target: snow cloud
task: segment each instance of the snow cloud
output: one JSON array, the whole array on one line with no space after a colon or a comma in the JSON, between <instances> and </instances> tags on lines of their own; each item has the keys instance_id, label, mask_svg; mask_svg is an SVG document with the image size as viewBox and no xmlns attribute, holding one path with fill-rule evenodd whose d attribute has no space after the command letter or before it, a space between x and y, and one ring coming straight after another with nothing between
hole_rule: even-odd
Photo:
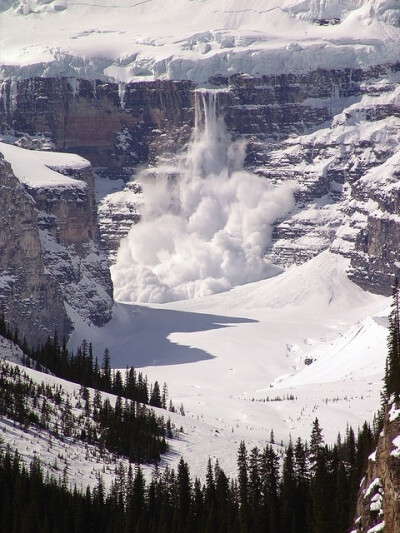
<instances>
[{"instance_id":1,"label":"snow cloud","mask_svg":"<svg viewBox=\"0 0 400 533\"><path fill-rule=\"evenodd\" d=\"M140 223L132 227L128 236L121 242L116 264L111 268L116 299L120 301L161 302L199 297L227 290L234 286L262 279L271 275L276 269L264 261L263 254L271 239L271 229L274 221L293 207L293 185L272 186L264 179L243 170L245 147L241 142L232 143L225 131L223 122L217 108L218 92L197 93L196 124L194 138L185 157L174 171L159 168L155 174L143 173L140 179L145 202Z\"/></svg>"}]
</instances>

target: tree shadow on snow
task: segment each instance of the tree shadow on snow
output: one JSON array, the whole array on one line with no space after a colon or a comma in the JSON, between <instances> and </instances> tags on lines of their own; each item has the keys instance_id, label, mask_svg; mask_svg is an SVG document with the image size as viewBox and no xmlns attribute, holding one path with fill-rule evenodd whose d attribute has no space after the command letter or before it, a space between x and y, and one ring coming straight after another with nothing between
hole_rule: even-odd
<instances>
[{"instance_id":1,"label":"tree shadow on snow","mask_svg":"<svg viewBox=\"0 0 400 533\"><path fill-rule=\"evenodd\" d=\"M132 366L136 368L148 366L172 365L190 363L214 358L214 356L204 350L173 342L168 339L169 335L177 332L190 333L201 332L230 327L239 324L257 322L252 319L205 314L136 305L116 304L112 319L108 324L101 328L102 334L98 342L94 342L95 348L99 350L108 347L111 355L111 363L114 368L122 368L126 366Z\"/></svg>"}]
</instances>

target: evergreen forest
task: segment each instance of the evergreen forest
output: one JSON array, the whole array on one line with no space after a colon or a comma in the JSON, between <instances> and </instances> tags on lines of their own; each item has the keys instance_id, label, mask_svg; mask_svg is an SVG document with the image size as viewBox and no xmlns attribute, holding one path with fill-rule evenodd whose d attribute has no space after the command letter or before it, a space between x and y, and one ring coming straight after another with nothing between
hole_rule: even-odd
<instances>
[{"instance_id":1,"label":"evergreen forest","mask_svg":"<svg viewBox=\"0 0 400 533\"><path fill-rule=\"evenodd\" d=\"M314 422L309 447L299 439L284 451L282 472L279 467L280 455L275 444L268 444L261 450L254 448L248 451L244 443L240 444L237 458L238 472L237 479L229 479L217 462L208 461L204 483L192 478L187 464L182 457L176 472L168 467L162 472L155 465L151 481L146 482L140 465L126 469L121 464L110 491L106 492L101 477L93 490L71 490L64 481L45 474L39 460L35 460L28 466L24 465L17 454L3 448L0 458L0 531L18 533L32 532L49 533L198 533L345 533L353 517L355 496L373 439L371 428L366 423L356 436L350 427L344 439L340 439L331 447L324 445L317 418Z\"/></svg>"},{"instance_id":2,"label":"evergreen forest","mask_svg":"<svg viewBox=\"0 0 400 533\"><path fill-rule=\"evenodd\" d=\"M124 374L111 371L109 355L106 350L101 366L93 356L92 347L84 341L76 354L70 354L63 343L60 347L56 337L35 350L23 348L28 355L25 364L47 370L80 384L79 393L72 396L60 386L34 382L20 367L2 362L0 368L0 414L26 427L37 427L62 438L94 444L100 449L129 459L129 469L121 461L110 490L106 489L101 475L95 487L82 490L72 486L65 478L51 475L37 457L28 465L8 447L0 445L0 532L32 533L103 533L346 533L354 519L356 495L369 455L374 448L381 426L382 416L376 418L372 427L365 422L356 432L349 426L333 445L326 445L318 419L314 420L307 443L299 439L284 448L274 442L273 431L269 443L262 449L255 447L248 450L244 442L240 443L237 453L237 476L229 478L216 460L208 460L202 479L192 477L189 466L181 456L176 472L167 466L161 470L157 464L167 450L166 438L177 435L176 429L141 401L166 408L167 386L161 392L157 383L148 389L147 378L130 368ZM398 285L396 284L390 321L387 363L384 384L384 399L399 393L398 365L400 353ZM139 463L154 463L151 479L147 480ZM1 322L1 333L19 342L18 335ZM116 393L115 405L111 404L106 392Z\"/></svg>"}]
</instances>

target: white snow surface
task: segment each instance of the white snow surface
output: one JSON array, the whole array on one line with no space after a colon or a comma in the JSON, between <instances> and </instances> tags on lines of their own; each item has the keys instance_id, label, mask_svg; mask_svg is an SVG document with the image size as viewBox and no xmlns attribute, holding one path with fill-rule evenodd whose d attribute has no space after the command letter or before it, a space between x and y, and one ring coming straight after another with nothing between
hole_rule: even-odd
<instances>
[{"instance_id":1,"label":"white snow surface","mask_svg":"<svg viewBox=\"0 0 400 533\"><path fill-rule=\"evenodd\" d=\"M237 448L242 439L249 448L268 444L272 428L276 442L287 444L290 437L309 439L313 420L318 416L326 442L334 442L339 430L344 434L347 422L355 428L366 419L371 421L378 406L386 349L386 328L389 299L364 292L346 278L347 259L329 252L325 252L301 266L292 268L273 278L237 287L227 292L198 299L159 305L116 304L112 321L102 328L91 327L76 315L76 329L71 340L71 347L85 338L94 343L94 352L100 356L105 346L110 348L114 367L123 369L132 364L148 375L150 381L167 382L170 397L176 406L184 404L186 416L170 413L172 421L183 430L179 438L170 441L171 450L163 459L161 467L176 466L182 455L189 464L192 474L204 478L208 458L217 459L228 475L236 475ZM97 474L101 472L108 487L119 461L110 457L103 468L103 461L79 443L56 441L44 433L23 430L6 419L0 419L1 436L28 461L37 454L55 475L53 466L58 462L60 476L67 465L69 481L79 487L97 484ZM26 368L35 381L61 384L72 396L80 387ZM11 361L18 361L22 354L7 341L0 342L0 355ZM304 361L313 357L317 360L307 366ZM152 474L149 466L145 475Z\"/></svg>"},{"instance_id":2,"label":"white snow surface","mask_svg":"<svg viewBox=\"0 0 400 533\"><path fill-rule=\"evenodd\" d=\"M390 455L397 457L400 457L400 436L397 436L392 442L394 449L392 450Z\"/></svg>"},{"instance_id":3,"label":"white snow surface","mask_svg":"<svg viewBox=\"0 0 400 533\"><path fill-rule=\"evenodd\" d=\"M46 188L50 187L61 188L86 188L86 183L80 180L74 179L64 175L56 170L71 169L82 169L90 166L89 162L83 158L77 155L54 152L27 150L16 146L0 142L0 152L10 164L15 175L22 183L32 188Z\"/></svg>"},{"instance_id":4,"label":"white snow surface","mask_svg":"<svg viewBox=\"0 0 400 533\"><path fill-rule=\"evenodd\" d=\"M382 522L371 528L366 532L369 533L378 533L382 531L384 531L385 525L385 521L382 521Z\"/></svg>"},{"instance_id":5,"label":"white snow surface","mask_svg":"<svg viewBox=\"0 0 400 533\"><path fill-rule=\"evenodd\" d=\"M372 481L365 491L364 498L365 499L366 499L374 492L382 488L382 483L380 479L380 478L377 477Z\"/></svg>"},{"instance_id":6,"label":"white snow surface","mask_svg":"<svg viewBox=\"0 0 400 533\"><path fill-rule=\"evenodd\" d=\"M396 404L394 403L393 403L388 414L390 422L392 422L398 418L399 418L400 414L400 409L396 408Z\"/></svg>"},{"instance_id":7,"label":"white snow surface","mask_svg":"<svg viewBox=\"0 0 400 533\"><path fill-rule=\"evenodd\" d=\"M61 75L81 77L114 79L123 82L155 78L190 79L201 84L216 74L227 75L242 72L257 76L284 72L305 71L317 68L353 68L398 60L400 31L399 26L399 0L233 0L86 0L2 0L0 7L0 61L4 77L13 76ZM317 19L326 19L327 25L318 24Z\"/></svg>"},{"instance_id":8,"label":"white snow surface","mask_svg":"<svg viewBox=\"0 0 400 533\"><path fill-rule=\"evenodd\" d=\"M388 298L365 292L346 278L348 260L326 251L303 265L293 267L278 276L234 288L226 292L197 299L162 304L116 304L111 322L99 329L77 322L70 346L79 344L83 337L93 342L96 352L101 353L106 347L110 348L113 366L119 369L131 364L146 373L151 381L167 382L174 405L184 404L186 415L184 419L191 427L177 446L196 474L202 475L208 456L219 458L223 467L232 475L236 470L236 447L243 438L249 446L266 444L273 428L276 442L288 443L289 436L309 439L313 419L318 416L327 442L334 442L339 431L344 432L347 422L356 428L366 419L371 421L378 407L386 352ZM315 360L307 367L305 360Z\"/></svg>"}]
</instances>

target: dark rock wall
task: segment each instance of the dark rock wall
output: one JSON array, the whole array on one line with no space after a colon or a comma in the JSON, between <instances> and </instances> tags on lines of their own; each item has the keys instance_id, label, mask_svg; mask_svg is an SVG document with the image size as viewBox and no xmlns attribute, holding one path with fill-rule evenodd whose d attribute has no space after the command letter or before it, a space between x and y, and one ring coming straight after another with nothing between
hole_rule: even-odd
<instances>
[{"instance_id":1,"label":"dark rock wall","mask_svg":"<svg viewBox=\"0 0 400 533\"><path fill-rule=\"evenodd\" d=\"M46 215L42 217L42 229L47 229L58 244L65 246L74 245L77 253L81 255L86 244L90 240L99 245L100 241L95 200L94 179L93 170L89 167L83 170L67 169L55 169L59 172L87 183L87 189L73 188L52 188L50 195L49 189L43 188L27 189L35 200L37 209Z\"/></svg>"},{"instance_id":2,"label":"dark rock wall","mask_svg":"<svg viewBox=\"0 0 400 533\"><path fill-rule=\"evenodd\" d=\"M400 529L400 449L394 444L395 438L400 439L400 416L390 420L389 412L386 412L383 429L379 439L376 451L369 459L366 474L362 481L358 494L355 523L352 529L353 533L368 533L368 531L383 531L387 533L398 533Z\"/></svg>"},{"instance_id":3,"label":"dark rock wall","mask_svg":"<svg viewBox=\"0 0 400 533\"><path fill-rule=\"evenodd\" d=\"M25 334L29 343L42 342L57 329L61 333L68 334L71 330L71 325L68 319L64 306L63 296L59 284L47 271L43 256L38 225L38 213L33 200L14 175L9 164L0 155L0 307L7 321L14 327L18 327L21 336Z\"/></svg>"},{"instance_id":4,"label":"dark rock wall","mask_svg":"<svg viewBox=\"0 0 400 533\"><path fill-rule=\"evenodd\" d=\"M2 126L10 128L12 133L26 133L30 135L44 133L49 135L58 150L76 153L90 160L94 167L106 167L108 175L115 173L116 177L124 176L125 170L142 163L152 162L159 154L184 146L188 141L193 123L193 85L189 82L167 82L140 83L123 86L116 84L64 78L34 78L20 81L11 90L12 81L3 83L0 122Z\"/></svg>"}]
</instances>

